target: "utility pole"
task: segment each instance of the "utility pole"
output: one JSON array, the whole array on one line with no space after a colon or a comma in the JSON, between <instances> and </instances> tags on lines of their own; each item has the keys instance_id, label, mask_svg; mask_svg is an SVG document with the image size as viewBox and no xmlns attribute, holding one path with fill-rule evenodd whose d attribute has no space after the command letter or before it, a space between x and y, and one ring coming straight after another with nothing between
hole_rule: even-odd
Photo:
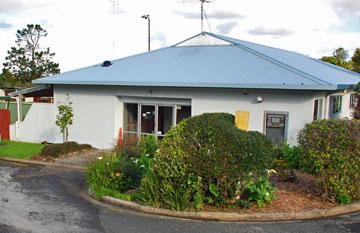
<instances>
[{"instance_id":1,"label":"utility pole","mask_svg":"<svg viewBox=\"0 0 360 233\"><path fill-rule=\"evenodd\" d=\"M150 21L150 15L149 14L145 15L144 15L141 17L148 20L148 51L150 51L150 24L151 26Z\"/></svg>"}]
</instances>

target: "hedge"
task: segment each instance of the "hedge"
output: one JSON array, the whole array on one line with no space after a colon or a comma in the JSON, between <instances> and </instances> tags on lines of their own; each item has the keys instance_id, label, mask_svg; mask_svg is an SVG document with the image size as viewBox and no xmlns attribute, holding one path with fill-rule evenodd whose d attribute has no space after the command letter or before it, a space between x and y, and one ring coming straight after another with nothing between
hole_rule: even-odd
<instances>
[{"instance_id":1,"label":"hedge","mask_svg":"<svg viewBox=\"0 0 360 233\"><path fill-rule=\"evenodd\" d=\"M303 152L302 159L305 163L306 169L321 177L325 197L336 199L339 203L349 203L360 198L360 120L353 120L344 119L342 120L328 120L316 121L306 125L304 129L300 132L298 139L301 148Z\"/></svg>"}]
</instances>

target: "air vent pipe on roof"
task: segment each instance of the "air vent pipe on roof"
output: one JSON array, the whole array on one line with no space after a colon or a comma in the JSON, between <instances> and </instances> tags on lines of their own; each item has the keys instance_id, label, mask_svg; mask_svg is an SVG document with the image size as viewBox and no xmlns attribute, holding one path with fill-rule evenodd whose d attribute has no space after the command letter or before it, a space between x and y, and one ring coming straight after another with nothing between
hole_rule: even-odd
<instances>
[{"instance_id":1,"label":"air vent pipe on roof","mask_svg":"<svg viewBox=\"0 0 360 233\"><path fill-rule=\"evenodd\" d=\"M112 62L108 60L107 60L102 63L102 67L108 67L112 65Z\"/></svg>"}]
</instances>

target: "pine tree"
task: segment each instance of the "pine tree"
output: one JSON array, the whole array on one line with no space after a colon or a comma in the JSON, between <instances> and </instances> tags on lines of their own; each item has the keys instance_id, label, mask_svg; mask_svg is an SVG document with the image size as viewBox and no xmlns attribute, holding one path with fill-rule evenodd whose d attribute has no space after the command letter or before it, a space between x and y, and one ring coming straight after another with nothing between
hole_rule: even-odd
<instances>
[{"instance_id":1,"label":"pine tree","mask_svg":"<svg viewBox=\"0 0 360 233\"><path fill-rule=\"evenodd\" d=\"M7 53L9 54L5 57L6 62L2 64L4 65L3 73L7 72L11 74L13 78L20 80L25 83L31 82L33 80L50 75L59 73L60 71L58 63L51 61L55 54L55 53L50 52L50 48L42 48L40 45L40 40L47 36L47 32L39 25L28 24L26 28L17 31L16 36L17 38L15 42L16 46L12 47Z\"/></svg>"}]
</instances>

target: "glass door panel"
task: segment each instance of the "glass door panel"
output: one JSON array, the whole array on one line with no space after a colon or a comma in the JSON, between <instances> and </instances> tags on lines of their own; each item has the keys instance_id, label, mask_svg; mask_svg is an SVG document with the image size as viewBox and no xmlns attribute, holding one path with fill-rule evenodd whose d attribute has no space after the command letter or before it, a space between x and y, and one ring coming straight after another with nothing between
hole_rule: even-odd
<instances>
[{"instance_id":1,"label":"glass door panel","mask_svg":"<svg viewBox=\"0 0 360 233\"><path fill-rule=\"evenodd\" d=\"M176 114L177 114L176 119L176 124L177 124L182 121L182 120L187 118L190 117L191 117L191 106L183 106L177 105L177 109Z\"/></svg>"},{"instance_id":2,"label":"glass door panel","mask_svg":"<svg viewBox=\"0 0 360 233\"><path fill-rule=\"evenodd\" d=\"M155 134L155 106L149 105L141 105L141 133Z\"/></svg>"},{"instance_id":3,"label":"glass door panel","mask_svg":"<svg viewBox=\"0 0 360 233\"><path fill-rule=\"evenodd\" d=\"M165 136L165 135L172 126L173 124L173 107L167 106L159 106L158 109L158 136Z\"/></svg>"}]
</instances>

